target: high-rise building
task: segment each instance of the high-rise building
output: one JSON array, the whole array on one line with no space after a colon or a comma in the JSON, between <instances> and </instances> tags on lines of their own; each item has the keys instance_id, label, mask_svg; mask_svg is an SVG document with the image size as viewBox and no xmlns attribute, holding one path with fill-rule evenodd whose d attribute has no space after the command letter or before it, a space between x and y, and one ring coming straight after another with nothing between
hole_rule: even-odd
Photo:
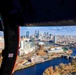
<instances>
[{"instance_id":1,"label":"high-rise building","mask_svg":"<svg viewBox=\"0 0 76 75\"><path fill-rule=\"evenodd\" d=\"M29 38L29 31L26 31L26 38Z\"/></svg>"},{"instance_id":2,"label":"high-rise building","mask_svg":"<svg viewBox=\"0 0 76 75\"><path fill-rule=\"evenodd\" d=\"M38 38L39 36L39 31L36 31L35 29L35 37Z\"/></svg>"},{"instance_id":3,"label":"high-rise building","mask_svg":"<svg viewBox=\"0 0 76 75\"><path fill-rule=\"evenodd\" d=\"M57 43L57 36L54 36L54 43Z\"/></svg>"},{"instance_id":4,"label":"high-rise building","mask_svg":"<svg viewBox=\"0 0 76 75\"><path fill-rule=\"evenodd\" d=\"M49 34L50 38L52 35L53 34Z\"/></svg>"},{"instance_id":5,"label":"high-rise building","mask_svg":"<svg viewBox=\"0 0 76 75\"><path fill-rule=\"evenodd\" d=\"M25 46L24 41L20 41L20 49L25 49Z\"/></svg>"}]
</instances>

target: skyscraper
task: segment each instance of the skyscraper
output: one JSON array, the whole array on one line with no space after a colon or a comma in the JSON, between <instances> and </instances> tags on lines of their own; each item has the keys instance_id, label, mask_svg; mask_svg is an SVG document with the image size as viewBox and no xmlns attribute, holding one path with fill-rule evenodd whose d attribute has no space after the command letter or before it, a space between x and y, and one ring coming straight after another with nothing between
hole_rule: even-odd
<instances>
[{"instance_id":1,"label":"skyscraper","mask_svg":"<svg viewBox=\"0 0 76 75\"><path fill-rule=\"evenodd\" d=\"M29 38L29 31L26 31L26 38Z\"/></svg>"},{"instance_id":2,"label":"skyscraper","mask_svg":"<svg viewBox=\"0 0 76 75\"><path fill-rule=\"evenodd\" d=\"M54 36L54 43L57 43L57 36Z\"/></svg>"},{"instance_id":3,"label":"skyscraper","mask_svg":"<svg viewBox=\"0 0 76 75\"><path fill-rule=\"evenodd\" d=\"M39 36L39 31L36 31L35 29L35 37L38 38Z\"/></svg>"}]
</instances>

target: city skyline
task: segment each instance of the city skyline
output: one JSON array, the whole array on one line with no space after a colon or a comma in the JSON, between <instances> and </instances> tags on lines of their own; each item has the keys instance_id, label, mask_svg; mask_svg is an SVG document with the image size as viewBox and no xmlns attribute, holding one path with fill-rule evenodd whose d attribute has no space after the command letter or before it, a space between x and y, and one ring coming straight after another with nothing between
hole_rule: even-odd
<instances>
[{"instance_id":1,"label":"city skyline","mask_svg":"<svg viewBox=\"0 0 76 75\"><path fill-rule=\"evenodd\" d=\"M38 26L34 27L20 27L20 36L25 35L26 35L26 32L29 31L30 36L31 34L35 34L35 30L36 30L43 34L45 32L49 32L49 34L58 35L76 35L76 26Z\"/></svg>"},{"instance_id":2,"label":"city skyline","mask_svg":"<svg viewBox=\"0 0 76 75\"><path fill-rule=\"evenodd\" d=\"M20 27L20 36L25 35L26 35L26 31L29 31L30 36L31 34L35 34L35 30L39 31L40 33L49 32L49 34L60 35L76 35L76 26L37 26L33 27ZM3 36L4 35L2 31L0 31L0 36Z\"/></svg>"}]
</instances>

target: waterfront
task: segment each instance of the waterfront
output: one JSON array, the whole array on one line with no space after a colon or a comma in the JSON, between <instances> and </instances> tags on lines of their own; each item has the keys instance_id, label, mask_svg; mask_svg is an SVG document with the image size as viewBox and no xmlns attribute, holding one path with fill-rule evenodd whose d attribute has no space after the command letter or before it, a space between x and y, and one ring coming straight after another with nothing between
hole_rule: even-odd
<instances>
[{"instance_id":1,"label":"waterfront","mask_svg":"<svg viewBox=\"0 0 76 75\"><path fill-rule=\"evenodd\" d=\"M49 61L38 64L28 68L18 71L17 71L12 75L42 75L45 69L51 66L55 66L60 64L61 63L66 63L67 64L71 62L71 59L67 59L67 58L62 57L60 58L54 58L53 60L49 60ZM72 48L73 52L72 55L75 55L76 53L76 48Z\"/></svg>"},{"instance_id":2,"label":"waterfront","mask_svg":"<svg viewBox=\"0 0 76 75\"><path fill-rule=\"evenodd\" d=\"M67 65L70 61L71 63L71 60L67 60L67 58L55 58L55 59L45 62L35 65L26 69L20 70L21 71L17 71L12 75L42 75L43 71L50 66L55 66L60 64L61 63L67 63Z\"/></svg>"}]
</instances>

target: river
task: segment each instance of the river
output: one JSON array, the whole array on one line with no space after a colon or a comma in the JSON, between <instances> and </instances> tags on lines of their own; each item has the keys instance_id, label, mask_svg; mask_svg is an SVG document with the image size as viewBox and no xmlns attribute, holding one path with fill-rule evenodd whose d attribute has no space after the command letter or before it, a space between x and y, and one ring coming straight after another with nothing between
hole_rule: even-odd
<instances>
[{"instance_id":1,"label":"river","mask_svg":"<svg viewBox=\"0 0 76 75\"><path fill-rule=\"evenodd\" d=\"M59 63L63 63L67 64L71 62L71 59L68 59L63 57L61 58L55 58L52 60L47 61L39 64L37 64L31 67L18 71L17 71L12 75L42 75L45 69L51 66L55 66L61 64ZM76 48L72 48L73 52L72 55L76 55Z\"/></svg>"}]
</instances>

